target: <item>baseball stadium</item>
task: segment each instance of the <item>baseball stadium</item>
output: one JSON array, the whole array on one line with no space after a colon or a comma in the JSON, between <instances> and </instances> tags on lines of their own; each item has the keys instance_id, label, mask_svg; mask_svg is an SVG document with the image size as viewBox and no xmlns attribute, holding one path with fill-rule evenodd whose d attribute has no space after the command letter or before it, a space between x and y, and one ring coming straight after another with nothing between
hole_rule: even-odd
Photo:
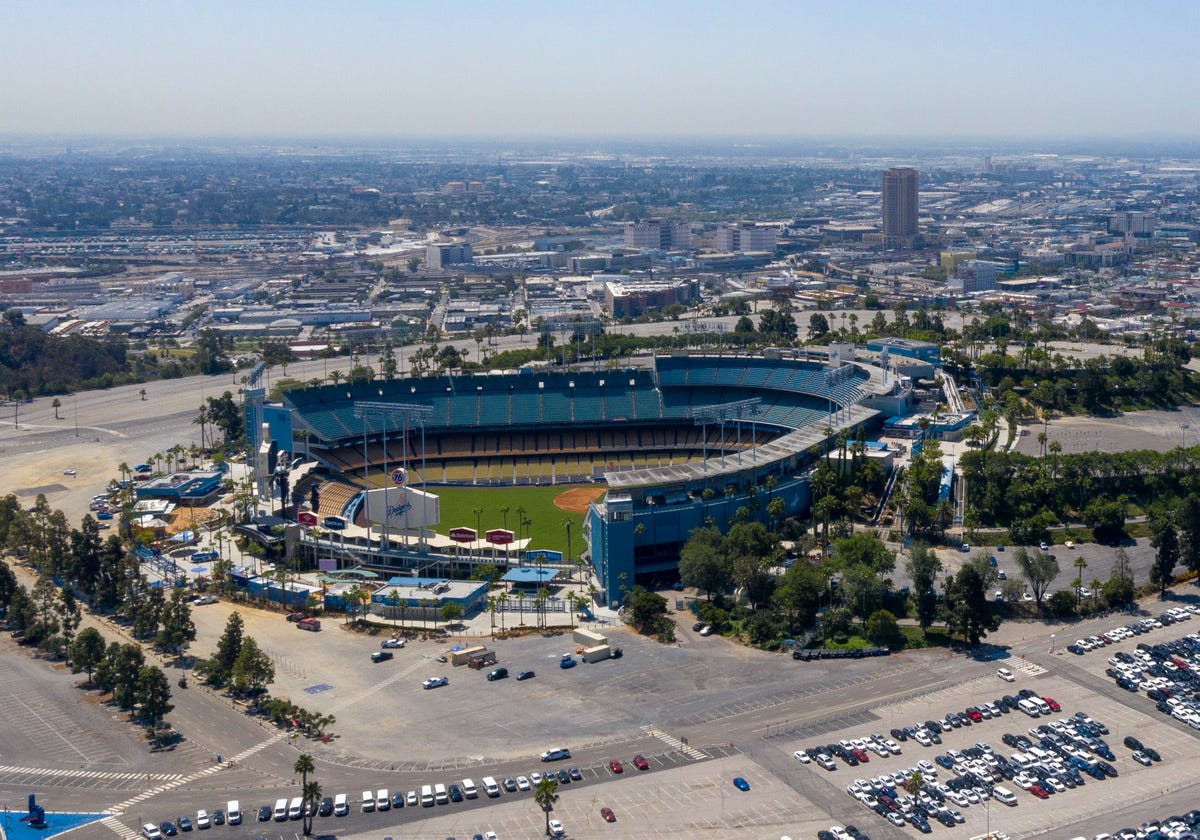
<instances>
[{"instance_id":1,"label":"baseball stadium","mask_svg":"<svg viewBox=\"0 0 1200 840\"><path fill-rule=\"evenodd\" d=\"M709 522L721 528L746 517L770 524L769 503L781 499L785 517L801 513L809 505L809 476L822 445L841 431L873 426L906 409L912 393L907 379L893 376L875 360L857 361L849 345L817 352L780 349L753 356L680 353L636 360L640 365L602 370L525 369L507 372L433 376L332 385L288 391L263 428L271 446L295 452L298 440L318 467L307 479L318 507L302 504L297 519L310 526L309 540L321 569L364 568L391 574L468 576L478 563L494 563L503 570L529 565L591 565L598 601L612 604L636 583L666 582L677 577L679 549L692 530ZM521 492L549 494L558 509L583 515L572 546L569 527L567 552L551 549L524 515L514 515L510 531L507 511L523 509ZM484 529L469 494L506 495L504 527ZM452 521L443 522L441 495L459 500ZM476 528L462 520L474 509Z\"/></svg>"}]
</instances>

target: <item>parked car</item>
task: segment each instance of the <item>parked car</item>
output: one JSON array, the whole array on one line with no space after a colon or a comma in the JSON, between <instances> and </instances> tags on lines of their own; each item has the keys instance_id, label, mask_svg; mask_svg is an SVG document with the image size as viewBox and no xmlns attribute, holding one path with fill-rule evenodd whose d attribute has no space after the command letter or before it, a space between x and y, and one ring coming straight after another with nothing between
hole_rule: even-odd
<instances>
[{"instance_id":1,"label":"parked car","mask_svg":"<svg viewBox=\"0 0 1200 840\"><path fill-rule=\"evenodd\" d=\"M750 787L747 781L742 777L734 777L733 784L739 790L744 792L750 790Z\"/></svg>"},{"instance_id":2,"label":"parked car","mask_svg":"<svg viewBox=\"0 0 1200 840\"><path fill-rule=\"evenodd\" d=\"M1007 682L1015 682L1015 676L1012 671L1005 667L1001 667L996 670L996 675Z\"/></svg>"},{"instance_id":3,"label":"parked car","mask_svg":"<svg viewBox=\"0 0 1200 840\"><path fill-rule=\"evenodd\" d=\"M562 669L567 669L575 667L576 661L574 660L573 655L568 653L563 655L559 663L559 667Z\"/></svg>"},{"instance_id":4,"label":"parked car","mask_svg":"<svg viewBox=\"0 0 1200 840\"><path fill-rule=\"evenodd\" d=\"M647 760L640 754L638 754L633 757L633 763L638 770L644 771L649 769L649 765Z\"/></svg>"},{"instance_id":5,"label":"parked car","mask_svg":"<svg viewBox=\"0 0 1200 840\"><path fill-rule=\"evenodd\" d=\"M422 684L423 689L427 690L448 685L448 678L444 676L427 678Z\"/></svg>"},{"instance_id":6,"label":"parked car","mask_svg":"<svg viewBox=\"0 0 1200 840\"><path fill-rule=\"evenodd\" d=\"M372 652L370 658L373 663L379 663L393 659L393 654L387 650L382 650L378 651Z\"/></svg>"},{"instance_id":7,"label":"parked car","mask_svg":"<svg viewBox=\"0 0 1200 840\"><path fill-rule=\"evenodd\" d=\"M609 761L609 768L611 772L615 774L619 774L623 773L623 766L620 761L614 759Z\"/></svg>"},{"instance_id":8,"label":"parked car","mask_svg":"<svg viewBox=\"0 0 1200 840\"><path fill-rule=\"evenodd\" d=\"M388 639L381 642L381 648L386 649L395 649L404 648L406 643L404 639L397 638L393 637L393 638Z\"/></svg>"},{"instance_id":9,"label":"parked car","mask_svg":"<svg viewBox=\"0 0 1200 840\"><path fill-rule=\"evenodd\" d=\"M611 823L617 821L613 811L607 807L602 807L600 810L600 815L605 821Z\"/></svg>"},{"instance_id":10,"label":"parked car","mask_svg":"<svg viewBox=\"0 0 1200 840\"><path fill-rule=\"evenodd\" d=\"M520 672L516 677L516 681L522 681L536 677L535 676L535 672L532 670L526 670Z\"/></svg>"}]
</instances>

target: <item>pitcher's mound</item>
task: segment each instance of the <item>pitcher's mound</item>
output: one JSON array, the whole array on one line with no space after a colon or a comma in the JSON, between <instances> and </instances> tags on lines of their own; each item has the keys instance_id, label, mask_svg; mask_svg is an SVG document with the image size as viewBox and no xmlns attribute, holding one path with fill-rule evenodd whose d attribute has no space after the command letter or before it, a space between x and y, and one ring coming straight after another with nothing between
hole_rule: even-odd
<instances>
[{"instance_id":1,"label":"pitcher's mound","mask_svg":"<svg viewBox=\"0 0 1200 840\"><path fill-rule=\"evenodd\" d=\"M552 502L556 507L569 513L582 514L586 512L589 504L603 496L606 491L604 487L581 487L567 490L555 497Z\"/></svg>"}]
</instances>

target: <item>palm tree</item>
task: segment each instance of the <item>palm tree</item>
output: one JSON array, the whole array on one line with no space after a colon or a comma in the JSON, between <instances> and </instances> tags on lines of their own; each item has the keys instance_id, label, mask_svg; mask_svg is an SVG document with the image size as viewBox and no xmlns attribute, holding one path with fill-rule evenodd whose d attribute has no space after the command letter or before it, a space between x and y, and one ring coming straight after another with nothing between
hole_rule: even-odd
<instances>
[{"instance_id":1,"label":"palm tree","mask_svg":"<svg viewBox=\"0 0 1200 840\"><path fill-rule=\"evenodd\" d=\"M147 392L145 388L141 388L139 392L140 397L142 402L146 400Z\"/></svg>"},{"instance_id":2,"label":"palm tree","mask_svg":"<svg viewBox=\"0 0 1200 840\"><path fill-rule=\"evenodd\" d=\"M525 515L527 511L523 506L519 506L515 509L518 516L518 538L520 538L520 529L524 522Z\"/></svg>"},{"instance_id":3,"label":"palm tree","mask_svg":"<svg viewBox=\"0 0 1200 840\"><path fill-rule=\"evenodd\" d=\"M497 606L500 610L501 624L501 629L504 633L506 629L506 611L505 606L510 597L508 591L502 591L496 596L497 602Z\"/></svg>"},{"instance_id":4,"label":"palm tree","mask_svg":"<svg viewBox=\"0 0 1200 840\"><path fill-rule=\"evenodd\" d=\"M1080 590L1082 583L1082 577L1083 571L1088 565L1085 559L1081 556L1076 558L1073 564L1078 571L1076 586L1076 601L1078 606L1080 595Z\"/></svg>"},{"instance_id":5,"label":"palm tree","mask_svg":"<svg viewBox=\"0 0 1200 840\"><path fill-rule=\"evenodd\" d=\"M567 562L571 562L573 555L572 549L571 532L572 520L568 517L564 517L560 523L565 527L566 531L568 547L567 558Z\"/></svg>"},{"instance_id":6,"label":"palm tree","mask_svg":"<svg viewBox=\"0 0 1200 840\"><path fill-rule=\"evenodd\" d=\"M510 512L511 508L508 504L500 507L500 511L502 515L503 524L503 528L507 531L507 514Z\"/></svg>"},{"instance_id":7,"label":"palm tree","mask_svg":"<svg viewBox=\"0 0 1200 840\"><path fill-rule=\"evenodd\" d=\"M293 772L301 777L301 789L302 797L305 796L308 785L308 775L316 770L312 757L306 753L301 753L296 760L293 767ZM306 815L304 822L305 824L304 833L308 834L311 829L310 822Z\"/></svg>"},{"instance_id":8,"label":"palm tree","mask_svg":"<svg viewBox=\"0 0 1200 840\"><path fill-rule=\"evenodd\" d=\"M543 778L536 788L534 799L539 808L543 811L545 819L545 835L550 836L549 815L554 809L554 805L558 800L559 796L557 792L558 782L548 776Z\"/></svg>"},{"instance_id":9,"label":"palm tree","mask_svg":"<svg viewBox=\"0 0 1200 840\"><path fill-rule=\"evenodd\" d=\"M320 784L315 780L302 785L302 795L304 804L303 817L303 832L306 836L312 834L312 826L319 802L322 796L322 789Z\"/></svg>"},{"instance_id":10,"label":"palm tree","mask_svg":"<svg viewBox=\"0 0 1200 840\"><path fill-rule=\"evenodd\" d=\"M192 421L194 425L199 425L201 432L201 449L206 448L206 427L209 420L209 416L206 407L202 404L197 415Z\"/></svg>"}]
</instances>

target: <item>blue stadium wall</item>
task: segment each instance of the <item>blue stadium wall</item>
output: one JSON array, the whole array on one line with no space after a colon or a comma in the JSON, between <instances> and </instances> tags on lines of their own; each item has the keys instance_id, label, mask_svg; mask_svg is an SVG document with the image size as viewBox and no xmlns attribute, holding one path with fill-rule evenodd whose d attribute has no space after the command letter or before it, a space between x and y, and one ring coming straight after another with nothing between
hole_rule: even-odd
<instances>
[{"instance_id":1,"label":"blue stadium wall","mask_svg":"<svg viewBox=\"0 0 1200 840\"><path fill-rule=\"evenodd\" d=\"M678 580L679 551L694 530L705 525L707 518L724 533L730 527L739 508L747 507L752 498L743 494L704 501L699 499L663 506L635 506L632 501L605 501L590 506L585 518L585 534L590 544L590 559L609 605L620 602L626 592L636 584L648 584ZM808 509L810 502L810 483L807 476L777 477L778 485L770 491L769 498L782 498L785 503L785 516L794 516ZM760 511L750 519L771 526L765 513L769 495L765 490L758 494Z\"/></svg>"}]
</instances>

